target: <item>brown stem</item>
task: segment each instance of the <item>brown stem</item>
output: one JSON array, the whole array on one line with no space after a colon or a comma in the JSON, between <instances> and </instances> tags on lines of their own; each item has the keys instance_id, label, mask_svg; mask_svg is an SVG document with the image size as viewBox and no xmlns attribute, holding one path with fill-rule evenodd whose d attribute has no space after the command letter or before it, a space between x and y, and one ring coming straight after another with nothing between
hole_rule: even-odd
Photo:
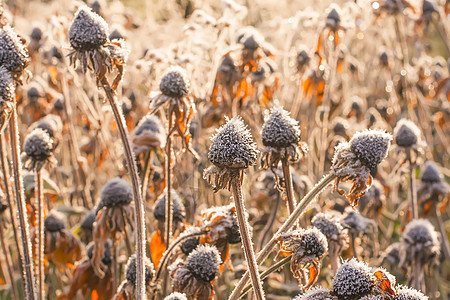
<instances>
[{"instance_id":1,"label":"brown stem","mask_svg":"<svg viewBox=\"0 0 450 300\"><path fill-rule=\"evenodd\" d=\"M283 224L272 238L266 245L258 254L256 259L258 264L261 264L267 257L271 252L273 248L277 243L277 239L281 234L286 232L294 226L298 219L307 207L323 189L327 187L336 177L334 171L331 171L319 181L312 190L309 191L305 196L299 203L293 212ZM228 300L238 300L241 290L243 289L249 278L249 272L247 271L238 283L230 296Z\"/></svg>"},{"instance_id":2,"label":"brown stem","mask_svg":"<svg viewBox=\"0 0 450 300\"><path fill-rule=\"evenodd\" d=\"M264 299L264 293L259 276L258 269L258 265L256 261L255 255L249 230L249 225L247 220L244 200L241 188L240 178L240 174L236 172L233 177L232 182L232 191L235 204L236 208L236 213L240 230L244 252L248 267L248 272L250 272L253 287L256 299L260 300Z\"/></svg>"},{"instance_id":3,"label":"brown stem","mask_svg":"<svg viewBox=\"0 0 450 300\"><path fill-rule=\"evenodd\" d=\"M145 251L145 214L143 201L141 196L139 178L135 158L131 146L129 135L123 115L119 106L114 96L114 92L104 76L100 81L110 104L119 130L125 152L125 155L132 184L135 203L136 240L136 299L141 300L145 299L145 271L144 267Z\"/></svg>"},{"instance_id":4,"label":"brown stem","mask_svg":"<svg viewBox=\"0 0 450 300\"><path fill-rule=\"evenodd\" d=\"M282 168L285 182L286 193L288 201L288 213L291 214L294 210L296 205L296 201L295 199L293 186L291 172L290 173L289 159L287 155L285 155L285 157L281 160L282 164Z\"/></svg>"},{"instance_id":5,"label":"brown stem","mask_svg":"<svg viewBox=\"0 0 450 300\"><path fill-rule=\"evenodd\" d=\"M36 205L38 208L37 212L38 226L36 233L37 245L38 245L37 254L38 276L38 298L41 300L45 300L45 281L44 258L44 210L43 187L43 182L41 172L41 170L36 170L36 190L35 188Z\"/></svg>"},{"instance_id":6,"label":"brown stem","mask_svg":"<svg viewBox=\"0 0 450 300\"><path fill-rule=\"evenodd\" d=\"M350 236L351 242L352 252L354 257L358 259L358 256L356 248L355 238L356 238L354 233L352 231L351 234L351 238Z\"/></svg>"},{"instance_id":7,"label":"brown stem","mask_svg":"<svg viewBox=\"0 0 450 300\"><path fill-rule=\"evenodd\" d=\"M440 231L442 242L442 248L445 256L448 261L450 261L450 247L447 236L444 224L438 207L435 205L434 213L435 213L436 218L438 226L439 231Z\"/></svg>"},{"instance_id":8,"label":"brown stem","mask_svg":"<svg viewBox=\"0 0 450 300\"><path fill-rule=\"evenodd\" d=\"M119 265L117 260L118 258L118 253L117 249L116 244L114 241L112 245L113 263L113 290L116 291L118 287L119 283L119 272L118 267Z\"/></svg>"},{"instance_id":9,"label":"brown stem","mask_svg":"<svg viewBox=\"0 0 450 300\"><path fill-rule=\"evenodd\" d=\"M411 156L411 150L407 150L409 151L408 155L409 165L409 175L410 185L409 194L408 194L411 205L412 215L413 219L418 219L418 207L416 190L415 177L415 164L412 159Z\"/></svg>"},{"instance_id":10,"label":"brown stem","mask_svg":"<svg viewBox=\"0 0 450 300\"><path fill-rule=\"evenodd\" d=\"M19 299L17 288L14 278L14 272L11 259L10 253L6 243L4 234L3 229L4 224L2 220L0 223L0 241L3 253L4 253L6 263L11 287L12 291L12 294L15 300Z\"/></svg>"},{"instance_id":11,"label":"brown stem","mask_svg":"<svg viewBox=\"0 0 450 300\"><path fill-rule=\"evenodd\" d=\"M148 179L150 171L151 159L152 154L151 151L149 151L145 154L144 159L144 168L142 172L142 180L141 178L142 184L142 197L145 203L147 197L147 193Z\"/></svg>"},{"instance_id":12,"label":"brown stem","mask_svg":"<svg viewBox=\"0 0 450 300\"><path fill-rule=\"evenodd\" d=\"M171 195L171 186L172 188L171 180L171 176L172 142L171 133L170 133L173 121L173 114L169 108L168 119L168 129L169 134L167 139L166 150L166 190L165 213L165 245L166 249L169 247L172 234L173 212L173 205Z\"/></svg>"},{"instance_id":13,"label":"brown stem","mask_svg":"<svg viewBox=\"0 0 450 300\"><path fill-rule=\"evenodd\" d=\"M31 246L28 221L27 220L26 209L24 197L24 190L22 172L22 166L20 156L19 134L18 129L18 124L17 105L15 102L14 109L10 121L9 129L10 131L12 156L13 170L15 186L15 191L17 203L18 214L21 233L23 256L21 257L25 276L25 292L27 300L32 300L36 299L35 278L33 268Z\"/></svg>"}]
</instances>

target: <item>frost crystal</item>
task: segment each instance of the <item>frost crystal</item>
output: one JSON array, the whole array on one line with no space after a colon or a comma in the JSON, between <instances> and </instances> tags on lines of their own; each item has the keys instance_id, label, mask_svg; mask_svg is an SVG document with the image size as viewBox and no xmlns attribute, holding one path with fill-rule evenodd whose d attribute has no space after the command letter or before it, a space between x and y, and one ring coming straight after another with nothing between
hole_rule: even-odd
<instances>
[{"instance_id":1,"label":"frost crystal","mask_svg":"<svg viewBox=\"0 0 450 300\"><path fill-rule=\"evenodd\" d=\"M82 51L89 51L98 49L106 43L108 39L108 26L103 18L95 13L87 6L81 6L76 14L72 24L69 30L69 40L71 45L75 50Z\"/></svg>"},{"instance_id":2,"label":"frost crystal","mask_svg":"<svg viewBox=\"0 0 450 300\"><path fill-rule=\"evenodd\" d=\"M332 296L330 293L331 291L322 287L315 287L296 297L292 300L336 300L337 298L336 296Z\"/></svg>"},{"instance_id":3,"label":"frost crystal","mask_svg":"<svg viewBox=\"0 0 450 300\"><path fill-rule=\"evenodd\" d=\"M401 119L397 124L395 128L394 129L394 134L395 140L398 146L405 147L410 147L416 144L420 139L421 132L419 128L411 121L405 119Z\"/></svg>"},{"instance_id":4,"label":"frost crystal","mask_svg":"<svg viewBox=\"0 0 450 300\"><path fill-rule=\"evenodd\" d=\"M120 178L116 177L108 181L103 187L101 191L100 202L99 207L113 207L117 206L130 204L133 199L133 192L130 184L126 181Z\"/></svg>"},{"instance_id":5,"label":"frost crystal","mask_svg":"<svg viewBox=\"0 0 450 300\"><path fill-rule=\"evenodd\" d=\"M261 136L264 145L279 148L297 144L300 140L300 130L298 124L298 122L289 116L289 112L285 111L281 106L275 105L270 111L266 111L265 122L262 128Z\"/></svg>"},{"instance_id":6,"label":"frost crystal","mask_svg":"<svg viewBox=\"0 0 450 300\"><path fill-rule=\"evenodd\" d=\"M129 259L127 263L126 270L126 278L129 283L133 284L133 286L136 285L136 256L134 253ZM154 267L150 260L146 257L144 258L145 270L145 279L146 285L149 285L155 275L155 272Z\"/></svg>"},{"instance_id":7,"label":"frost crystal","mask_svg":"<svg viewBox=\"0 0 450 300\"><path fill-rule=\"evenodd\" d=\"M392 140L392 136L384 131L380 130L371 130L364 130L366 131L355 133L349 142L351 150L363 164L367 166L371 170L375 169L378 165L387 155L388 150L390 145L390 141Z\"/></svg>"},{"instance_id":8,"label":"frost crystal","mask_svg":"<svg viewBox=\"0 0 450 300\"><path fill-rule=\"evenodd\" d=\"M189 81L187 80L185 70L180 67L172 66L167 71L161 79L159 87L162 93L167 96L175 98L181 98L187 95L190 85Z\"/></svg>"},{"instance_id":9,"label":"frost crystal","mask_svg":"<svg viewBox=\"0 0 450 300\"><path fill-rule=\"evenodd\" d=\"M369 268L366 263L357 261L354 257L353 259L345 261L342 265L337 271L335 276L332 281L332 289L334 294L340 299L353 299L367 295L372 291L374 285L371 279L371 273Z\"/></svg>"},{"instance_id":10,"label":"frost crystal","mask_svg":"<svg viewBox=\"0 0 450 300\"><path fill-rule=\"evenodd\" d=\"M15 90L15 85L12 77L10 73L4 66L0 66L0 101L7 101L11 102L14 100Z\"/></svg>"},{"instance_id":11,"label":"frost crystal","mask_svg":"<svg viewBox=\"0 0 450 300\"><path fill-rule=\"evenodd\" d=\"M203 281L208 282L212 281L215 277L219 275L219 269L221 262L220 255L218 251L215 247L201 245L194 250L188 257L186 261L186 267L191 271L194 276Z\"/></svg>"},{"instance_id":12,"label":"frost crystal","mask_svg":"<svg viewBox=\"0 0 450 300\"><path fill-rule=\"evenodd\" d=\"M399 286L396 291L396 295L393 300L429 300L427 299L429 298L419 291L415 290L416 289L405 287L407 286Z\"/></svg>"}]
</instances>

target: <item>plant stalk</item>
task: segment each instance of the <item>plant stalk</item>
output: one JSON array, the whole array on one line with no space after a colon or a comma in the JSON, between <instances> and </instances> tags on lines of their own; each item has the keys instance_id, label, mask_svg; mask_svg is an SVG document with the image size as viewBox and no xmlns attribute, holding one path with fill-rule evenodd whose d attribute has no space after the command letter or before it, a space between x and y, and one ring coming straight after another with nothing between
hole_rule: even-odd
<instances>
[{"instance_id":1,"label":"plant stalk","mask_svg":"<svg viewBox=\"0 0 450 300\"><path fill-rule=\"evenodd\" d=\"M434 211L437 222L438 228L440 232L442 240L441 245L442 243L442 249L447 260L450 261L450 247L447 236L444 224L438 207L435 204L435 208Z\"/></svg>"},{"instance_id":2,"label":"plant stalk","mask_svg":"<svg viewBox=\"0 0 450 300\"><path fill-rule=\"evenodd\" d=\"M142 180L141 178L142 184L142 197L145 203L146 200L147 194L148 177L150 172L151 158L152 154L151 151L148 151L144 156L144 168L142 172Z\"/></svg>"},{"instance_id":3,"label":"plant stalk","mask_svg":"<svg viewBox=\"0 0 450 300\"><path fill-rule=\"evenodd\" d=\"M14 278L14 272L12 263L10 253L5 240L4 231L3 232L4 228L3 219L0 223L0 241L3 253L4 253L9 278L13 297L15 300L19 300L19 296Z\"/></svg>"},{"instance_id":4,"label":"plant stalk","mask_svg":"<svg viewBox=\"0 0 450 300\"><path fill-rule=\"evenodd\" d=\"M253 247L249 230L249 226L248 221L246 216L246 212L244 200L241 188L240 177L239 172L236 172L234 175L231 183L233 196L236 208L236 213L240 230L244 252L248 267L248 272L250 272L253 287L256 299L260 300L264 299L264 293L261 282L259 277L258 268Z\"/></svg>"},{"instance_id":5,"label":"plant stalk","mask_svg":"<svg viewBox=\"0 0 450 300\"><path fill-rule=\"evenodd\" d=\"M35 191L36 201L36 205L38 208L37 212L38 226L37 235L37 243L38 247L37 251L38 269L38 295L40 300L45 300L45 281L44 258L44 210L43 187L43 182L41 172L41 170L36 170L36 187Z\"/></svg>"},{"instance_id":6,"label":"plant stalk","mask_svg":"<svg viewBox=\"0 0 450 300\"><path fill-rule=\"evenodd\" d=\"M335 171L331 171L319 181L312 190L309 191L305 196L299 203L293 212L283 224L272 238L266 245L258 254L256 260L258 264L261 264L267 257L271 252L273 248L277 243L277 239L281 234L286 232L292 228L296 224L297 220L314 198L335 179L337 175L333 172ZM249 272L247 271L243 276L236 286L229 298L229 300L236 300L239 298L241 290L244 288L249 278Z\"/></svg>"},{"instance_id":7,"label":"plant stalk","mask_svg":"<svg viewBox=\"0 0 450 300\"><path fill-rule=\"evenodd\" d=\"M288 213L290 214L294 211L296 204L294 193L292 178L290 170L289 162L289 158L286 154L285 157L281 160L282 164L282 168L284 177L286 192L286 194L288 202Z\"/></svg>"},{"instance_id":8,"label":"plant stalk","mask_svg":"<svg viewBox=\"0 0 450 300\"><path fill-rule=\"evenodd\" d=\"M172 234L173 212L173 206L171 194L172 183L171 181L172 173L171 175L172 168L171 170L172 148L172 140L170 132L170 129L172 125L172 115L169 111L169 135L167 139L166 152L166 190L165 213L165 245L166 249L169 247Z\"/></svg>"},{"instance_id":9,"label":"plant stalk","mask_svg":"<svg viewBox=\"0 0 450 300\"><path fill-rule=\"evenodd\" d=\"M414 219L418 219L418 208L417 197L415 179L415 172L416 166L411 157L411 151L410 149L408 154L409 166L409 176L410 184L409 195L408 195L410 200L412 213L412 218Z\"/></svg>"}]
</instances>

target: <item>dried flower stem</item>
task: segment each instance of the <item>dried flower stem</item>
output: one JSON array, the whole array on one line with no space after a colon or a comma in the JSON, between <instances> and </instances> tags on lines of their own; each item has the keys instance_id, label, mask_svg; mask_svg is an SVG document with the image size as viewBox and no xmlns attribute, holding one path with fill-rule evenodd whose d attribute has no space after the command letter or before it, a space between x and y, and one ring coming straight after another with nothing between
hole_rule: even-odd
<instances>
[{"instance_id":1,"label":"dried flower stem","mask_svg":"<svg viewBox=\"0 0 450 300\"><path fill-rule=\"evenodd\" d=\"M422 284L423 270L422 265L419 258L418 259L417 254L414 262L413 277L413 285L412 283L413 288L417 289L418 290L422 290Z\"/></svg>"},{"instance_id":2,"label":"dried flower stem","mask_svg":"<svg viewBox=\"0 0 450 300\"><path fill-rule=\"evenodd\" d=\"M41 170L36 170L35 178L36 177L35 183L36 185L35 192L37 211L38 227L36 232L36 236L38 248L37 250L38 280L38 298L41 300L45 300L45 289L44 285L45 281L44 258L44 210L43 187L43 182L42 177Z\"/></svg>"},{"instance_id":3,"label":"dried flower stem","mask_svg":"<svg viewBox=\"0 0 450 300\"><path fill-rule=\"evenodd\" d=\"M414 161L411 157L412 152L410 148L409 151L408 155L409 167L409 173L410 187L408 196L411 204L412 216L413 219L418 219L418 208L417 197L415 179L415 175L416 165Z\"/></svg>"},{"instance_id":4,"label":"dried flower stem","mask_svg":"<svg viewBox=\"0 0 450 300\"><path fill-rule=\"evenodd\" d=\"M446 258L446 259L450 261L450 246L448 241L446 232L444 224L442 219L441 216L439 208L435 205L434 211L437 222L437 223L442 240L441 245L442 243L442 249Z\"/></svg>"},{"instance_id":5,"label":"dried flower stem","mask_svg":"<svg viewBox=\"0 0 450 300\"><path fill-rule=\"evenodd\" d=\"M148 177L150 172L151 156L151 151L148 151L144 156L144 168L142 172L142 180L141 178L142 185L141 183L142 189L142 197L145 202L147 194Z\"/></svg>"},{"instance_id":6,"label":"dried flower stem","mask_svg":"<svg viewBox=\"0 0 450 300\"><path fill-rule=\"evenodd\" d=\"M265 242L266 244L266 240L271 232L276 219L280 203L281 197L279 193L277 193L277 194L273 209L271 209L271 213L270 218L267 224L264 229L260 243L259 248L259 249L263 249Z\"/></svg>"},{"instance_id":7,"label":"dried flower stem","mask_svg":"<svg viewBox=\"0 0 450 300\"><path fill-rule=\"evenodd\" d=\"M118 260L118 250L115 242L112 243L112 247L113 263L113 290L116 291L119 285L119 270L118 268L119 264L117 258Z\"/></svg>"},{"instance_id":8,"label":"dried flower stem","mask_svg":"<svg viewBox=\"0 0 450 300\"><path fill-rule=\"evenodd\" d=\"M249 230L248 222L246 217L246 213L244 200L241 188L240 175L238 171L234 175L231 183L233 196L236 208L236 213L240 230L244 252L248 267L248 272L250 272L252 283L254 290L255 294L255 298L259 300L264 299L264 294L259 276L258 269L258 264L257 264Z\"/></svg>"},{"instance_id":9,"label":"dried flower stem","mask_svg":"<svg viewBox=\"0 0 450 300\"><path fill-rule=\"evenodd\" d=\"M135 158L131 146L129 134L127 130L126 123L120 108L114 96L114 92L105 77L100 79L102 87L111 106L120 134L125 151L125 155L132 184L133 190L133 194L135 201L136 242L136 299L141 300L145 299L145 267L144 263L145 253L145 214L143 201L141 195L139 179Z\"/></svg>"},{"instance_id":10,"label":"dried flower stem","mask_svg":"<svg viewBox=\"0 0 450 300\"><path fill-rule=\"evenodd\" d=\"M3 253L4 253L9 278L13 297L16 300L20 299L19 298L19 297L16 284L14 278L14 272L10 254L9 250L6 243L3 228L4 224L0 224L0 241Z\"/></svg>"},{"instance_id":11,"label":"dried flower stem","mask_svg":"<svg viewBox=\"0 0 450 300\"><path fill-rule=\"evenodd\" d=\"M27 300L32 300L36 299L35 279L33 269L32 256L30 238L29 229L26 212L26 208L24 198L24 190L22 174L22 166L19 154L20 152L17 112L16 103L14 103L14 109L10 121L9 130L10 130L13 170L15 185L15 190L21 235L23 254L22 258L21 256L25 277L25 292Z\"/></svg>"},{"instance_id":12,"label":"dried flower stem","mask_svg":"<svg viewBox=\"0 0 450 300\"><path fill-rule=\"evenodd\" d=\"M318 195L336 178L334 171L331 171L319 181L312 190L309 191L305 196L299 203L293 212L283 224L272 238L266 245L258 254L256 259L258 264L261 264L267 257L271 252L274 247L277 243L277 239L281 234L286 232L292 228L295 224L305 209L311 202ZM249 274L247 271L236 286L229 298L229 300L238 300L241 290L243 289L249 278Z\"/></svg>"},{"instance_id":13,"label":"dried flower stem","mask_svg":"<svg viewBox=\"0 0 450 300\"><path fill-rule=\"evenodd\" d=\"M281 160L282 164L282 168L285 182L286 194L288 202L288 211L290 215L294 210L296 205L296 203L293 187L292 178L290 170L289 161L287 155Z\"/></svg>"},{"instance_id":14,"label":"dried flower stem","mask_svg":"<svg viewBox=\"0 0 450 300\"><path fill-rule=\"evenodd\" d=\"M165 213L165 245L166 249L169 247L172 234L173 212L173 206L171 194L172 183L171 180L171 174L172 144L171 130L173 119L172 113L169 108L168 117L168 131L169 133L167 138L166 147L166 190Z\"/></svg>"}]
</instances>

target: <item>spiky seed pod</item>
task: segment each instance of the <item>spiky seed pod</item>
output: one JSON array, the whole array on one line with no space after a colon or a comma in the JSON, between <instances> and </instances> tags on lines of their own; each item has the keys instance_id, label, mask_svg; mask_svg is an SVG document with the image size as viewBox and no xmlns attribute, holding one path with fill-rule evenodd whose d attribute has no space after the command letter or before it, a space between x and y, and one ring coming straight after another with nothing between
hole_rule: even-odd
<instances>
[{"instance_id":1,"label":"spiky seed pod","mask_svg":"<svg viewBox=\"0 0 450 300\"><path fill-rule=\"evenodd\" d=\"M0 101L6 101L10 102L14 101L15 91L15 86L14 81L10 73L4 66L0 66Z\"/></svg>"},{"instance_id":2,"label":"spiky seed pod","mask_svg":"<svg viewBox=\"0 0 450 300\"><path fill-rule=\"evenodd\" d=\"M93 225L96 220L96 212L93 210L92 210L86 214L81 221L80 225L81 229L89 231L92 231L93 229Z\"/></svg>"},{"instance_id":3,"label":"spiky seed pod","mask_svg":"<svg viewBox=\"0 0 450 300\"><path fill-rule=\"evenodd\" d=\"M415 290L415 289L404 286L398 286L396 290L396 294L393 300L429 300L427 299L429 298L419 291Z\"/></svg>"},{"instance_id":4,"label":"spiky seed pod","mask_svg":"<svg viewBox=\"0 0 450 300\"><path fill-rule=\"evenodd\" d=\"M172 293L163 299L166 300L187 300L187 298L185 294L184 293L174 292Z\"/></svg>"},{"instance_id":5,"label":"spiky seed pod","mask_svg":"<svg viewBox=\"0 0 450 300\"><path fill-rule=\"evenodd\" d=\"M111 240L108 239L104 244L104 255L103 253L102 263L105 265L110 265L112 261L112 256L111 252L112 244ZM90 261L93 257L94 245L96 243L92 242L87 246L87 255L89 259Z\"/></svg>"},{"instance_id":6,"label":"spiky seed pod","mask_svg":"<svg viewBox=\"0 0 450 300\"><path fill-rule=\"evenodd\" d=\"M370 294L375 284L372 282L370 269L366 263L357 261L354 257L353 259L345 261L342 265L337 271L332 281L332 286L333 294L337 296L340 299L357 299L360 297Z\"/></svg>"},{"instance_id":7,"label":"spiky seed pod","mask_svg":"<svg viewBox=\"0 0 450 300\"><path fill-rule=\"evenodd\" d=\"M185 218L185 207L181 198L176 191L172 189L171 192L171 196L173 203L173 222L183 222ZM165 208L166 192L165 192L159 196L154 207L153 214L156 219L161 222L164 222L165 218Z\"/></svg>"},{"instance_id":8,"label":"spiky seed pod","mask_svg":"<svg viewBox=\"0 0 450 300\"><path fill-rule=\"evenodd\" d=\"M375 227L376 229L376 222L371 219L365 217L351 208L347 208L345 212L344 217L342 220L342 222L346 227L350 228L350 231L358 235L364 233L368 233L372 232Z\"/></svg>"},{"instance_id":9,"label":"spiky seed pod","mask_svg":"<svg viewBox=\"0 0 450 300\"><path fill-rule=\"evenodd\" d=\"M312 256L316 257L320 257L324 255L328 248L327 240L324 234L317 228L313 227L305 230L302 236L300 243L300 247L304 249L304 255Z\"/></svg>"},{"instance_id":10,"label":"spiky seed pod","mask_svg":"<svg viewBox=\"0 0 450 300\"><path fill-rule=\"evenodd\" d=\"M406 119L402 119L398 121L396 126L394 129L394 135L395 141L398 146L405 147L411 147L417 144L420 140L421 130L411 121Z\"/></svg>"},{"instance_id":11,"label":"spiky seed pod","mask_svg":"<svg viewBox=\"0 0 450 300\"><path fill-rule=\"evenodd\" d=\"M347 235L344 228L342 226L337 217L328 212L323 213L319 213L314 216L311 222L312 226L317 228L326 236L329 241L331 240L338 241L343 237Z\"/></svg>"},{"instance_id":12,"label":"spiky seed pod","mask_svg":"<svg viewBox=\"0 0 450 300\"><path fill-rule=\"evenodd\" d=\"M214 247L201 245L194 250L188 257L186 261L186 266L191 272L195 277L206 282L210 282L214 280L219 274L219 269L221 262L219 251Z\"/></svg>"},{"instance_id":13,"label":"spiky seed pod","mask_svg":"<svg viewBox=\"0 0 450 300\"><path fill-rule=\"evenodd\" d=\"M19 77L23 72L29 63L29 59L28 54L26 47L10 26L6 26L0 29L0 66L4 67L13 74Z\"/></svg>"},{"instance_id":14,"label":"spiky seed pod","mask_svg":"<svg viewBox=\"0 0 450 300\"><path fill-rule=\"evenodd\" d=\"M422 264L427 264L432 265L436 263L440 253L440 244L437 232L435 230L433 225L426 219L415 219L406 225L401 241L402 243L402 250L401 254L402 260L401 264L405 263L410 266L416 259L420 260Z\"/></svg>"},{"instance_id":15,"label":"spiky seed pod","mask_svg":"<svg viewBox=\"0 0 450 300\"><path fill-rule=\"evenodd\" d=\"M337 300L336 296L331 295L331 291L322 287L314 287L307 291L303 294L297 296L292 300Z\"/></svg>"},{"instance_id":16,"label":"spiky seed pod","mask_svg":"<svg viewBox=\"0 0 450 300\"><path fill-rule=\"evenodd\" d=\"M297 121L290 117L289 113L280 106L276 105L268 111L266 111L265 119L265 123L263 125L261 133L262 141L265 146L271 146L276 148L280 148L287 147L292 145L296 145L300 140L300 131L299 126Z\"/></svg>"},{"instance_id":17,"label":"spiky seed pod","mask_svg":"<svg viewBox=\"0 0 450 300\"><path fill-rule=\"evenodd\" d=\"M75 50L84 51L97 50L108 41L108 26L104 19L95 13L88 7L84 5L79 8L69 30L69 40L71 45Z\"/></svg>"},{"instance_id":18,"label":"spiky seed pod","mask_svg":"<svg viewBox=\"0 0 450 300\"><path fill-rule=\"evenodd\" d=\"M136 256L132 255L129 259L127 263L126 270L126 280L134 286L136 285ZM150 260L149 260L146 256L144 260L145 268L145 279L146 285L149 285L155 275L155 272L154 267Z\"/></svg>"},{"instance_id":19,"label":"spiky seed pod","mask_svg":"<svg viewBox=\"0 0 450 300\"><path fill-rule=\"evenodd\" d=\"M430 161L427 161L420 175L421 181L425 183L438 183L442 181L442 176L439 170L434 162Z\"/></svg>"},{"instance_id":20,"label":"spiky seed pod","mask_svg":"<svg viewBox=\"0 0 450 300\"><path fill-rule=\"evenodd\" d=\"M175 66L171 66L163 76L161 79L159 87L163 95L174 98L181 98L187 95L189 91L190 85L185 72L181 67Z\"/></svg>"},{"instance_id":21,"label":"spiky seed pod","mask_svg":"<svg viewBox=\"0 0 450 300\"><path fill-rule=\"evenodd\" d=\"M130 204L133 200L133 190L128 182L120 178L116 177L108 181L103 187L101 191L100 202L98 206L102 208L107 206L108 208L126 205Z\"/></svg>"},{"instance_id":22,"label":"spiky seed pod","mask_svg":"<svg viewBox=\"0 0 450 300\"><path fill-rule=\"evenodd\" d=\"M391 139L392 141L392 136L384 131L380 130L374 130L370 129L354 134L349 142L351 150L361 162L371 170L378 166L378 165L387 155Z\"/></svg>"},{"instance_id":23,"label":"spiky seed pod","mask_svg":"<svg viewBox=\"0 0 450 300\"><path fill-rule=\"evenodd\" d=\"M24 152L26 156L24 160L25 167L28 169L35 169L39 170L43 165L47 161L52 157L55 147L53 140L46 131L39 128L35 128L31 133L26 136L24 144Z\"/></svg>"},{"instance_id":24,"label":"spiky seed pod","mask_svg":"<svg viewBox=\"0 0 450 300\"><path fill-rule=\"evenodd\" d=\"M46 231L51 232L57 232L62 230L65 229L66 225L66 221L64 215L60 214L62 213L53 212L44 220L44 227Z\"/></svg>"},{"instance_id":25,"label":"spiky seed pod","mask_svg":"<svg viewBox=\"0 0 450 300\"><path fill-rule=\"evenodd\" d=\"M256 143L254 142L249 129L244 124L240 116L236 116L231 119L226 118L227 123L219 128L211 139L212 143L208 153L208 158L210 162L219 167L238 168L247 168L255 164L256 162L258 152L256 148Z\"/></svg>"},{"instance_id":26,"label":"spiky seed pod","mask_svg":"<svg viewBox=\"0 0 450 300\"><path fill-rule=\"evenodd\" d=\"M165 146L167 134L165 129L162 123L159 118L154 115L146 114L141 120L134 131L132 139L133 148L136 156L142 153L149 151L153 148L157 147L164 148Z\"/></svg>"},{"instance_id":27,"label":"spiky seed pod","mask_svg":"<svg viewBox=\"0 0 450 300\"><path fill-rule=\"evenodd\" d=\"M190 253L196 249L200 242L200 241L199 237L192 237L194 238L190 238L185 241L181 243L180 248L184 255L188 256Z\"/></svg>"}]
</instances>

